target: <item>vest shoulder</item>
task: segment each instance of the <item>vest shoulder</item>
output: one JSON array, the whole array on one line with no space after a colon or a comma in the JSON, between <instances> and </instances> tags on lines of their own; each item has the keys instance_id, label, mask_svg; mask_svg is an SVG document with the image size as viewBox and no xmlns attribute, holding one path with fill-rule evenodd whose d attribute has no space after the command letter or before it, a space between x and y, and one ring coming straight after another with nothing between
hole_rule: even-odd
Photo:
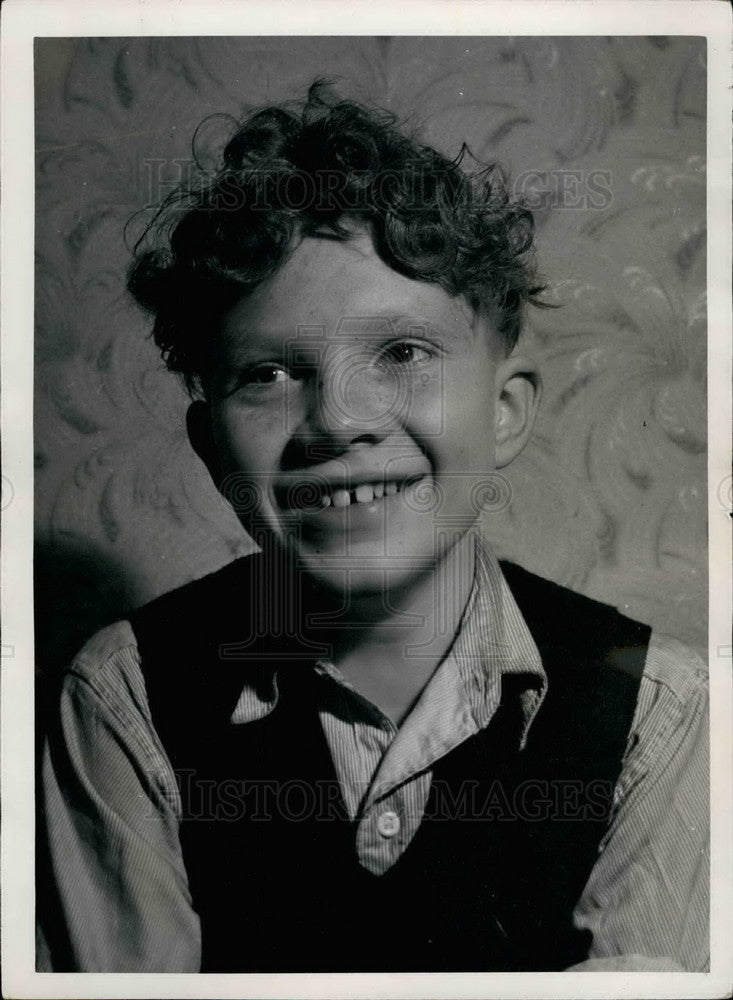
<instances>
[{"instance_id":1,"label":"vest shoulder","mask_svg":"<svg viewBox=\"0 0 733 1000\"><path fill-rule=\"evenodd\" d=\"M550 653L556 659L559 654L583 672L590 662L612 668L612 672L629 675L638 681L644 670L651 632L650 626L627 617L612 606L602 603L538 576L515 564L500 562L502 572L545 661Z\"/></svg>"},{"instance_id":2,"label":"vest shoulder","mask_svg":"<svg viewBox=\"0 0 733 1000\"><path fill-rule=\"evenodd\" d=\"M189 612L194 613L203 609L208 611L213 602L229 601L250 582L252 571L259 557L258 552L247 556L241 557L213 572L182 585L157 597L133 611L129 617L133 624L138 620L156 617L163 620Z\"/></svg>"},{"instance_id":3,"label":"vest shoulder","mask_svg":"<svg viewBox=\"0 0 733 1000\"><path fill-rule=\"evenodd\" d=\"M650 626L625 615L615 607L587 596L536 574L512 562L501 560L500 567L515 597L530 598L544 601L549 607L562 605L584 619L623 623L626 627L643 632L650 632Z\"/></svg>"}]
</instances>

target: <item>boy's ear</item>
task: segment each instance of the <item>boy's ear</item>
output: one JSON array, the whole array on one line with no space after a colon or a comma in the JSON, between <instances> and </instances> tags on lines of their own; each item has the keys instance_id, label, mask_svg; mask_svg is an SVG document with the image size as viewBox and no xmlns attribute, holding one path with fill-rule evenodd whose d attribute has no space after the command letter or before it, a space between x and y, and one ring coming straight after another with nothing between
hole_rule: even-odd
<instances>
[{"instance_id":1,"label":"boy's ear","mask_svg":"<svg viewBox=\"0 0 733 1000\"><path fill-rule=\"evenodd\" d=\"M202 400L196 400L189 406L186 417L188 437L193 449L206 466L215 484L218 489L222 479L221 467L216 450L212 428L210 409L207 403Z\"/></svg>"},{"instance_id":2,"label":"boy's ear","mask_svg":"<svg viewBox=\"0 0 733 1000\"><path fill-rule=\"evenodd\" d=\"M497 371L496 389L495 442L495 468L502 468L510 464L523 450L532 432L542 391L541 377L535 364L530 359L512 356L504 361Z\"/></svg>"}]
</instances>

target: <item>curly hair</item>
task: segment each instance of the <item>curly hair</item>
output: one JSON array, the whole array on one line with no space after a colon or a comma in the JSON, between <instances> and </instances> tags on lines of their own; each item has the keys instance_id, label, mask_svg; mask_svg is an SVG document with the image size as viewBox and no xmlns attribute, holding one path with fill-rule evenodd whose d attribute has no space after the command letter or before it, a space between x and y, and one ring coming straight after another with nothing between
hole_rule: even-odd
<instances>
[{"instance_id":1,"label":"curly hair","mask_svg":"<svg viewBox=\"0 0 733 1000\"><path fill-rule=\"evenodd\" d=\"M535 302L541 291L530 256L534 230L532 214L510 195L503 172L493 163L469 173L461 166L468 150L465 145L453 160L398 130L394 114L332 97L325 82L315 81L302 105L267 106L241 122L225 147L214 174L201 170L195 182L176 191L163 202L137 244L128 274L128 289L139 304L155 316L152 334L169 369L180 374L191 393L199 390L218 323L230 308L276 271L301 239L312 235L347 241L357 225L366 228L382 261L405 276L438 285L451 295L462 295L476 312L490 315L509 352L519 336L525 302Z\"/></svg>"}]
</instances>

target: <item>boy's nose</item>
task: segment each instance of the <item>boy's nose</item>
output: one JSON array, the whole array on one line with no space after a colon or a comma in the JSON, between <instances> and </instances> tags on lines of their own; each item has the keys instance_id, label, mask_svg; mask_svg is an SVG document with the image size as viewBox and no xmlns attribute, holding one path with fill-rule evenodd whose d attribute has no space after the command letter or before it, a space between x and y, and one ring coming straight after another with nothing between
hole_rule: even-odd
<instances>
[{"instance_id":1,"label":"boy's nose","mask_svg":"<svg viewBox=\"0 0 733 1000\"><path fill-rule=\"evenodd\" d=\"M405 382L393 373L379 368L371 359L352 351L345 350L332 356L318 368L312 381L306 421L308 436L329 440L343 447L359 439L378 441L389 435L405 414L407 403Z\"/></svg>"}]
</instances>

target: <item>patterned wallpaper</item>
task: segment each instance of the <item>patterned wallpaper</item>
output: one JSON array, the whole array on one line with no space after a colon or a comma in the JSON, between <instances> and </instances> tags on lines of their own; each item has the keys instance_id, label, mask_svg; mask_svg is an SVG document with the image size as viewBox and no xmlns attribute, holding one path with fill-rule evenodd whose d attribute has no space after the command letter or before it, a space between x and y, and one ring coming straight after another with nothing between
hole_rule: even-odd
<instances>
[{"instance_id":1,"label":"patterned wallpaper","mask_svg":"<svg viewBox=\"0 0 733 1000\"><path fill-rule=\"evenodd\" d=\"M341 94L385 105L421 124L424 138L454 154L465 139L478 157L504 163L537 212L539 262L558 310L532 311L526 344L543 366L545 394L534 440L510 472L511 502L486 516L497 551L550 578L610 603L702 649L706 642L705 39L687 38L230 38L42 39L37 41L36 519L37 653L41 672L55 671L98 626L124 614L125 609L219 566L252 547L187 444L183 421L187 399L146 338L149 323L126 298L124 226L134 212L169 190L188 168L192 131L212 111L240 115L253 105L300 96L317 74L336 79ZM226 122L215 117L202 133L202 147L214 146Z\"/></svg>"}]
</instances>

